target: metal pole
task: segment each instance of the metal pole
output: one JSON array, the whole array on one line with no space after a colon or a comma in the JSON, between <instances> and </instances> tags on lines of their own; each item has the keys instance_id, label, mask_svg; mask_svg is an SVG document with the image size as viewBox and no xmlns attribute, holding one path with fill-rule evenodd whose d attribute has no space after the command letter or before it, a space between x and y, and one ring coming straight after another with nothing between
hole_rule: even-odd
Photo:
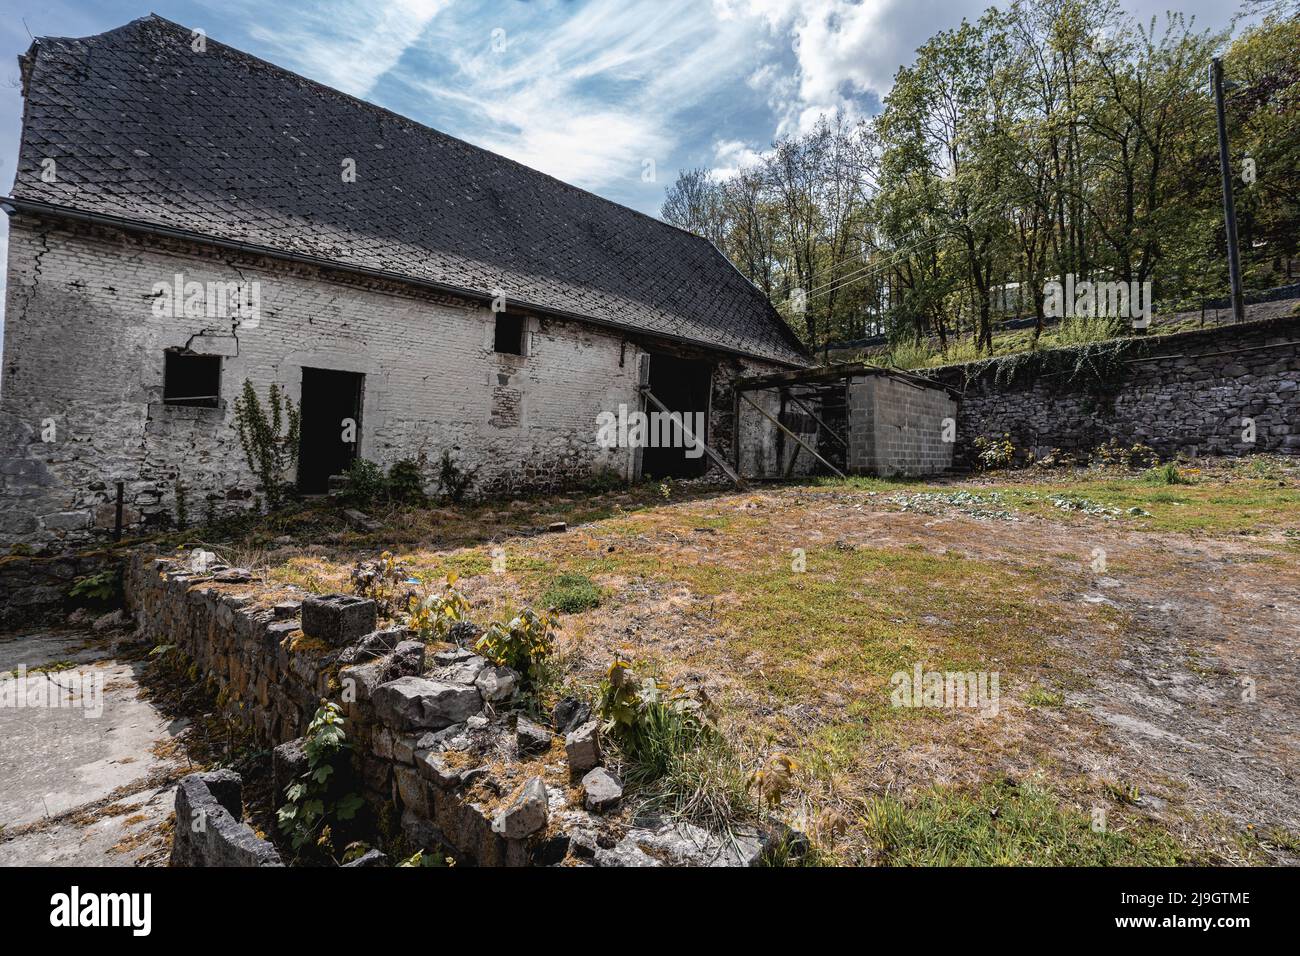
<instances>
[{"instance_id":1,"label":"metal pole","mask_svg":"<svg viewBox=\"0 0 1300 956\"><path fill-rule=\"evenodd\" d=\"M118 481L116 484L116 493L115 524L113 536L113 541L120 541L122 536L124 511L124 482Z\"/></svg>"},{"instance_id":2,"label":"metal pole","mask_svg":"<svg viewBox=\"0 0 1300 956\"><path fill-rule=\"evenodd\" d=\"M1232 182L1232 171L1230 166L1223 97L1222 67L1220 58L1216 57L1212 59L1210 74L1216 109L1219 153L1222 179L1226 237L1228 249L1232 307L1235 322L1245 322L1244 298L1242 293L1236 221Z\"/></svg>"}]
</instances>

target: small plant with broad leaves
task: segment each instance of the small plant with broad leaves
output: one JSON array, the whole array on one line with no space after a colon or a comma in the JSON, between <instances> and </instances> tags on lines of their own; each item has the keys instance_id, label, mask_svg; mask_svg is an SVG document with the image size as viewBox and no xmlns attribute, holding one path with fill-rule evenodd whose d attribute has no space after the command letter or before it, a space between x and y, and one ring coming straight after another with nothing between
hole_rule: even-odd
<instances>
[{"instance_id":1,"label":"small plant with broad leaves","mask_svg":"<svg viewBox=\"0 0 1300 956\"><path fill-rule=\"evenodd\" d=\"M543 678L542 669L547 659L554 652L554 633L558 628L555 618L547 611L539 615L530 608L526 608L508 621L496 620L491 623L474 647L478 653L499 666L509 667L521 674L526 685L536 686Z\"/></svg>"},{"instance_id":2,"label":"small plant with broad leaves","mask_svg":"<svg viewBox=\"0 0 1300 956\"><path fill-rule=\"evenodd\" d=\"M300 852L313 846L328 856L333 856L333 825L353 820L364 802L356 792L343 791L338 778L339 768L345 764L348 748L344 727L345 722L340 706L334 702L322 702L307 730L304 748L307 759L307 770L285 788L286 802L277 813L280 830L290 839L293 850Z\"/></svg>"},{"instance_id":3,"label":"small plant with broad leaves","mask_svg":"<svg viewBox=\"0 0 1300 956\"><path fill-rule=\"evenodd\" d=\"M387 482L381 466L365 458L356 458L349 466L344 474L344 484L339 496L344 503L356 508L369 508L384 497L387 489Z\"/></svg>"},{"instance_id":4,"label":"small plant with broad leaves","mask_svg":"<svg viewBox=\"0 0 1300 956\"><path fill-rule=\"evenodd\" d=\"M458 575L454 572L447 575L441 590L418 600L412 599L406 623L424 642L448 640L453 625L468 620L469 602L456 587Z\"/></svg>"},{"instance_id":5,"label":"small plant with broad leaves","mask_svg":"<svg viewBox=\"0 0 1300 956\"><path fill-rule=\"evenodd\" d=\"M122 592L122 583L120 569L110 568L76 578L67 595L78 604L89 604L102 606L120 603Z\"/></svg>"},{"instance_id":6,"label":"small plant with broad leaves","mask_svg":"<svg viewBox=\"0 0 1300 956\"><path fill-rule=\"evenodd\" d=\"M990 438L983 436L976 437L973 442L975 448L977 461L981 470L991 470L1009 467L1014 460L1015 450L1009 436L1004 434L1001 438Z\"/></svg>"},{"instance_id":7,"label":"small plant with broad leaves","mask_svg":"<svg viewBox=\"0 0 1300 956\"><path fill-rule=\"evenodd\" d=\"M611 666L602 685L598 711L605 723L604 730L618 739L625 752L634 759L656 763L655 752L663 738L696 738L713 730L707 700L701 694L688 692L650 675L637 677L630 662L617 660Z\"/></svg>"}]
</instances>

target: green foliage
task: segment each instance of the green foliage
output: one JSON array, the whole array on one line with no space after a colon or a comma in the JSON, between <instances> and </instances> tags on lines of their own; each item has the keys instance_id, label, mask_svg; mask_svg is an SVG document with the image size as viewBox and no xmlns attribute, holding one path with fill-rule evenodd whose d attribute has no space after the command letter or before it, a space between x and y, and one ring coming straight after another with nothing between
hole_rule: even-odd
<instances>
[{"instance_id":1,"label":"green foliage","mask_svg":"<svg viewBox=\"0 0 1300 956\"><path fill-rule=\"evenodd\" d=\"M1159 466L1152 467L1143 473L1143 479L1147 484L1162 485L1193 484L1193 482L1181 474L1173 463L1169 462Z\"/></svg>"},{"instance_id":2,"label":"green foliage","mask_svg":"<svg viewBox=\"0 0 1300 956\"><path fill-rule=\"evenodd\" d=\"M339 495L340 499L346 504L359 509L369 508L386 495L386 480L383 472L379 465L365 458L357 458L349 466L345 474L345 483Z\"/></svg>"},{"instance_id":3,"label":"green foliage","mask_svg":"<svg viewBox=\"0 0 1300 956\"><path fill-rule=\"evenodd\" d=\"M601 603L601 591L598 585L585 575L576 573L566 573L556 577L542 594L541 601L545 607L567 613L577 613L595 608Z\"/></svg>"},{"instance_id":4,"label":"green foliage","mask_svg":"<svg viewBox=\"0 0 1300 956\"><path fill-rule=\"evenodd\" d=\"M417 850L413 855L398 862L396 866L401 868L420 867L446 867L450 865L450 858L440 854L431 853L423 850Z\"/></svg>"},{"instance_id":5,"label":"green foliage","mask_svg":"<svg viewBox=\"0 0 1300 956\"><path fill-rule=\"evenodd\" d=\"M1130 470L1142 468L1152 468L1159 464L1159 457L1155 450L1142 443L1136 443L1127 447L1117 439L1112 439L1095 449L1092 457L1094 462L1104 467Z\"/></svg>"},{"instance_id":6,"label":"green foliage","mask_svg":"<svg viewBox=\"0 0 1300 956\"><path fill-rule=\"evenodd\" d=\"M412 602L406 623L424 642L446 641L453 626L468 619L469 602L455 586L459 576L453 572L447 575L441 591Z\"/></svg>"},{"instance_id":7,"label":"green foliage","mask_svg":"<svg viewBox=\"0 0 1300 956\"><path fill-rule=\"evenodd\" d=\"M443 451L440 461L437 482L440 495L446 500L453 503L458 503L463 500L471 485L474 477L474 472L464 470L458 466L452 456L451 451L448 449Z\"/></svg>"},{"instance_id":8,"label":"green foliage","mask_svg":"<svg viewBox=\"0 0 1300 956\"><path fill-rule=\"evenodd\" d=\"M425 501L423 465L418 458L403 458L390 465L386 489L389 499L400 504L412 504L423 505Z\"/></svg>"},{"instance_id":9,"label":"green foliage","mask_svg":"<svg viewBox=\"0 0 1300 956\"><path fill-rule=\"evenodd\" d=\"M972 441L976 451L976 460L982 470L989 470L1009 467L1014 460L1015 450L1008 434L1004 434L1001 439L982 436L977 437Z\"/></svg>"},{"instance_id":10,"label":"green foliage","mask_svg":"<svg viewBox=\"0 0 1300 956\"><path fill-rule=\"evenodd\" d=\"M1001 318L1034 317L1045 322L1009 348L1032 351L1043 336L1064 344L1092 343L1118 334L1109 318L1073 319L1047 325L1046 280L1151 281L1156 300L1195 309L1202 298L1226 293L1214 111L1205 94L1207 63L1224 49L1228 134L1232 149L1243 267L1249 288L1283 284L1300 240L1300 139L1294 133L1300 93L1300 18L1280 13L1235 21L1229 31L1213 32L1181 13L1143 22L1111 0L1016 0L927 38L897 73L882 108L870 122L828 115L806 132L782 137L738 174L719 181L705 169L684 170L666 192L661 214L666 221L708 238L777 306L793 332L811 347L885 333L894 351L890 363L902 367L994 354L997 323Z\"/></svg>"},{"instance_id":11,"label":"green foliage","mask_svg":"<svg viewBox=\"0 0 1300 956\"><path fill-rule=\"evenodd\" d=\"M1077 810L1060 807L1050 793L1028 784L1003 783L968 792L935 789L908 805L894 797L875 798L868 805L863 819L878 862L883 865L922 866L999 866L1174 865L1191 861L1173 837L1151 825L1140 824L1110 829L1093 827L1091 817Z\"/></svg>"},{"instance_id":12,"label":"green foliage","mask_svg":"<svg viewBox=\"0 0 1300 956\"><path fill-rule=\"evenodd\" d=\"M559 627L549 613L536 614L531 608L524 608L520 613L506 621L494 620L475 644L478 653L499 666L509 667L520 673L527 686L535 686L543 677L542 668L554 650L554 633Z\"/></svg>"},{"instance_id":13,"label":"green foliage","mask_svg":"<svg viewBox=\"0 0 1300 956\"><path fill-rule=\"evenodd\" d=\"M343 790L338 781L340 771L345 767L349 745L346 741L345 722L340 706L333 702L323 702L308 726L304 748L308 763L307 770L287 786L285 791L286 803L277 812L279 828L290 840L294 850L300 852L313 846L332 856L332 826L338 823L352 821L363 805L363 800L357 793Z\"/></svg>"},{"instance_id":14,"label":"green foliage","mask_svg":"<svg viewBox=\"0 0 1300 956\"><path fill-rule=\"evenodd\" d=\"M671 686L653 676L637 677L627 661L614 661L601 688L598 709L605 735L618 746L624 780L637 790L644 805L659 812L682 816L718 831L755 816L756 807L749 793L751 779L711 720L707 701L699 695Z\"/></svg>"},{"instance_id":15,"label":"green foliage","mask_svg":"<svg viewBox=\"0 0 1300 956\"><path fill-rule=\"evenodd\" d=\"M121 570L116 566L76 578L68 593L69 598L80 604L113 605L120 604L123 596L122 592L123 588Z\"/></svg>"},{"instance_id":16,"label":"green foliage","mask_svg":"<svg viewBox=\"0 0 1300 956\"><path fill-rule=\"evenodd\" d=\"M297 461L299 450L300 410L273 382L269 387L267 401L264 407L250 381L245 378L242 393L235 401L235 420L241 445L248 465L257 477L264 490L268 507L272 510L279 509L287 490L287 475Z\"/></svg>"}]
</instances>

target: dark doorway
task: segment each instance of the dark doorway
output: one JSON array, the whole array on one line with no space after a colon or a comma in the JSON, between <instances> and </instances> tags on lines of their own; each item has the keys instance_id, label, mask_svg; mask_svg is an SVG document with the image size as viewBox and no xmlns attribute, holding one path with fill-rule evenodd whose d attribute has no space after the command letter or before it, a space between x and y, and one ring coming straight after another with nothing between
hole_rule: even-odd
<instances>
[{"instance_id":1,"label":"dark doorway","mask_svg":"<svg viewBox=\"0 0 1300 956\"><path fill-rule=\"evenodd\" d=\"M301 399L300 450L298 472L299 489L306 494L322 494L328 492L329 477L345 472L356 456L360 440L360 417L363 374L303 367ZM349 435L348 420L353 423Z\"/></svg>"},{"instance_id":2,"label":"dark doorway","mask_svg":"<svg viewBox=\"0 0 1300 956\"><path fill-rule=\"evenodd\" d=\"M662 354L652 354L650 362L649 389L672 412L703 413L704 428L699 440L708 442L707 423L712 372L712 366L709 362L684 359ZM707 469L708 459L701 450L698 457L687 457L685 447L644 447L642 455L642 475L655 478L676 477L688 478L703 475ZM659 410L648 400L644 407L648 414ZM696 418L685 418L691 431L695 431Z\"/></svg>"}]
</instances>

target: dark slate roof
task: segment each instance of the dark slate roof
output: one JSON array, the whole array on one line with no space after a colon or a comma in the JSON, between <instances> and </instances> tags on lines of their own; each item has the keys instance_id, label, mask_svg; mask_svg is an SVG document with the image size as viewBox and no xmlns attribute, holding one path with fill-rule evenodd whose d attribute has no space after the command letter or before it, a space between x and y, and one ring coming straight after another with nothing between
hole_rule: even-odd
<instances>
[{"instance_id":1,"label":"dark slate roof","mask_svg":"<svg viewBox=\"0 0 1300 956\"><path fill-rule=\"evenodd\" d=\"M239 242L489 295L499 287L509 299L545 310L796 364L808 362L799 345L768 302L708 241L358 99L343 94L210 39L205 54L192 52L190 30L153 15L90 38L41 38L23 63L26 99L24 133L13 197ZM41 159L57 160L57 182L41 182ZM341 160L356 159L356 183L341 182Z\"/></svg>"}]
</instances>

